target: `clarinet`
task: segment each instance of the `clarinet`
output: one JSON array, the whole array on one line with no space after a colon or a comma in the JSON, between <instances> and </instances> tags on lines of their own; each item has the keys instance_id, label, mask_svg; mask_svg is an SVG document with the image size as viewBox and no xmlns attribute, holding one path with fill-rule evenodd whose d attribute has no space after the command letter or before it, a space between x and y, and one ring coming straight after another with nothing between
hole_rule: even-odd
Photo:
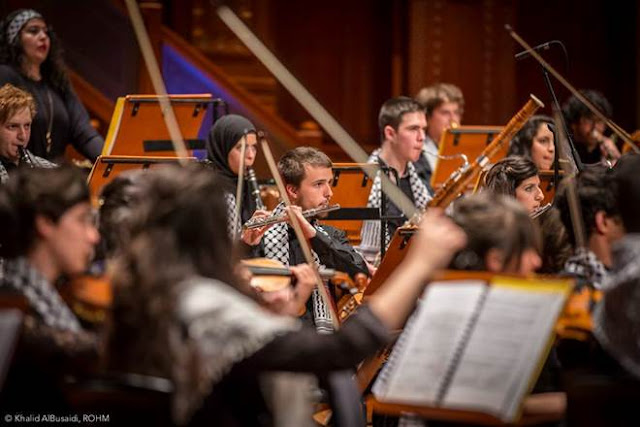
<instances>
[{"instance_id":1,"label":"clarinet","mask_svg":"<svg viewBox=\"0 0 640 427\"><path fill-rule=\"evenodd\" d=\"M20 160L20 165L26 167L31 168L35 168L35 166L32 161L25 147L19 145L18 149Z\"/></svg>"},{"instance_id":2,"label":"clarinet","mask_svg":"<svg viewBox=\"0 0 640 427\"><path fill-rule=\"evenodd\" d=\"M265 206L263 202L260 193L260 189L256 177L254 170L250 166L246 170L246 177L250 193L253 197L255 201L257 210L265 210Z\"/></svg>"}]
</instances>

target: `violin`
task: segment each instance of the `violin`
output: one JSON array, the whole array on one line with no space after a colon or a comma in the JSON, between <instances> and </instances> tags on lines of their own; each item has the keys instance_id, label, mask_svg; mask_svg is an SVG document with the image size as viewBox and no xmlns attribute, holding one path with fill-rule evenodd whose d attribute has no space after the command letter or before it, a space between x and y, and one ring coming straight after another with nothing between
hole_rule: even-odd
<instances>
[{"instance_id":1,"label":"violin","mask_svg":"<svg viewBox=\"0 0 640 427\"><path fill-rule=\"evenodd\" d=\"M574 290L568 298L565 308L556 325L556 332L559 339L567 339L581 341L589 341L593 329L592 310L596 303L602 299L602 292L591 287L585 286L581 288Z\"/></svg>"},{"instance_id":2,"label":"violin","mask_svg":"<svg viewBox=\"0 0 640 427\"><path fill-rule=\"evenodd\" d=\"M291 270L279 261L266 258L255 258L240 261L242 265L248 269L252 276L250 280L250 286L260 293L276 293L295 285L294 276ZM332 285L335 291L341 293L337 305L339 321L344 321L361 303L364 290L369 282L365 274L357 274L355 284L348 274L331 269L321 269L319 273L322 279ZM301 307L300 315L304 314L305 307Z\"/></svg>"},{"instance_id":3,"label":"violin","mask_svg":"<svg viewBox=\"0 0 640 427\"><path fill-rule=\"evenodd\" d=\"M67 288L63 295L68 304L76 316L84 322L94 326L99 326L104 322L108 313L111 308L113 299L113 292L111 283L108 277L105 275L98 276L87 274L75 278L69 283Z\"/></svg>"},{"instance_id":4,"label":"violin","mask_svg":"<svg viewBox=\"0 0 640 427\"><path fill-rule=\"evenodd\" d=\"M362 304L364 296L364 292L369 284L369 280L366 275L359 273L355 276L355 284L352 282L350 277L344 273L340 273L345 276L338 279L343 280L350 285L349 292L343 295L337 302L337 312L340 322L343 322Z\"/></svg>"},{"instance_id":5,"label":"violin","mask_svg":"<svg viewBox=\"0 0 640 427\"><path fill-rule=\"evenodd\" d=\"M640 130L637 130L630 135L632 141L635 145L636 147L640 147ZM633 151L631 147L627 144L624 144L622 154L625 154Z\"/></svg>"},{"instance_id":6,"label":"violin","mask_svg":"<svg viewBox=\"0 0 640 427\"><path fill-rule=\"evenodd\" d=\"M252 276L249 283L252 288L259 292L277 292L283 290L292 285L293 272L277 260L265 258L242 259L241 264L248 269Z\"/></svg>"}]
</instances>

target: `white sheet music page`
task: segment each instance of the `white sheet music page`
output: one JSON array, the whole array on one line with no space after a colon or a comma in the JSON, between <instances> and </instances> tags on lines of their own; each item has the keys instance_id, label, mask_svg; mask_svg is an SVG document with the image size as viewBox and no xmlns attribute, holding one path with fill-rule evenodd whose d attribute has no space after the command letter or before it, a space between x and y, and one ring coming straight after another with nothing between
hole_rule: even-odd
<instances>
[{"instance_id":1,"label":"white sheet music page","mask_svg":"<svg viewBox=\"0 0 640 427\"><path fill-rule=\"evenodd\" d=\"M383 370L373 389L374 393L379 400L389 402L420 405L433 405L449 365L475 310L486 285L481 281L464 281L434 282L428 286L417 308L394 349L387 365Z\"/></svg>"},{"instance_id":2,"label":"white sheet music page","mask_svg":"<svg viewBox=\"0 0 640 427\"><path fill-rule=\"evenodd\" d=\"M492 286L480 315L444 399L444 406L448 408L460 408L483 411L497 416L506 421L511 421L517 416L520 404L528 390L529 382L545 351L550 334L564 303L564 295L556 292L536 292L506 287Z\"/></svg>"}]
</instances>

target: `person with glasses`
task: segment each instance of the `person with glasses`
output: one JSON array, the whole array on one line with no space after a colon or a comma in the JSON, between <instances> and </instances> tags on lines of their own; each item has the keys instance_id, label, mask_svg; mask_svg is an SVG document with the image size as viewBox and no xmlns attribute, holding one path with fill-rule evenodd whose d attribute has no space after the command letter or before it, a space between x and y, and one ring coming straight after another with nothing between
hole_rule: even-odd
<instances>
[{"instance_id":1,"label":"person with glasses","mask_svg":"<svg viewBox=\"0 0 640 427\"><path fill-rule=\"evenodd\" d=\"M72 88L65 70L58 39L41 14L33 9L20 9L9 14L0 25L0 86L6 83L10 83L31 93L35 99L37 114L33 121L31 138L28 149L36 155L49 160L56 160L64 155L67 144L71 143L82 155L93 161L100 155L104 141L95 129L91 126L87 112L77 97Z\"/></svg>"},{"instance_id":2,"label":"person with glasses","mask_svg":"<svg viewBox=\"0 0 640 427\"><path fill-rule=\"evenodd\" d=\"M91 370L97 360L98 341L94 333L86 331L59 293L55 285L63 276L72 277L84 273L93 255L94 247L99 240L84 174L76 168L67 165L56 168L19 169L6 185L0 186L0 256L5 260L0 281L0 295L16 294L24 296L26 307L21 338L3 390L0 406L7 410L24 410L53 411L64 408L59 386L64 375Z\"/></svg>"}]
</instances>

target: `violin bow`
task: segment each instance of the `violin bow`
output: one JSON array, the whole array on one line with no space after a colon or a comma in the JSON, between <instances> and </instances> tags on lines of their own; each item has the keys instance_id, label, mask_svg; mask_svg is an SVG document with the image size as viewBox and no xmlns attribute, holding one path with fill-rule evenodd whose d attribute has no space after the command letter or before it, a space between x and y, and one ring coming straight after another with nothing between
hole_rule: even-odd
<instances>
[{"instance_id":1,"label":"violin bow","mask_svg":"<svg viewBox=\"0 0 640 427\"><path fill-rule=\"evenodd\" d=\"M576 182L571 170L570 165L564 162L559 162L565 173L565 182L567 194L567 200L574 233L576 246L579 248L586 248L586 236ZM559 158L563 155L562 151L568 144L566 135L564 128L561 124L560 112L554 106L554 122L556 129L558 142Z\"/></svg>"},{"instance_id":2,"label":"violin bow","mask_svg":"<svg viewBox=\"0 0 640 427\"><path fill-rule=\"evenodd\" d=\"M125 0L133 28L155 91L158 97L159 102L164 120L166 125L175 151L182 166L187 165L189 155L167 92L156 58L137 3L135 0Z\"/></svg>"},{"instance_id":3,"label":"violin bow","mask_svg":"<svg viewBox=\"0 0 640 427\"><path fill-rule=\"evenodd\" d=\"M236 201L235 217L233 220L233 239L235 240L238 234L238 224L242 221L240 216L241 212L242 198L241 199L242 194L244 178L245 166L245 156L247 141L247 133L246 129L241 140L241 154L238 175L238 179L236 191Z\"/></svg>"},{"instance_id":4,"label":"violin bow","mask_svg":"<svg viewBox=\"0 0 640 427\"><path fill-rule=\"evenodd\" d=\"M640 153L640 149L633 143L633 139L627 132L601 112L597 107L584 96L570 83L546 61L542 58L540 54L536 51L515 32L511 26L507 24L505 28L513 39L525 49L531 56L537 60L539 64L566 88L590 110L596 116L611 128L613 132L617 134L626 144L628 144L635 153Z\"/></svg>"},{"instance_id":5,"label":"violin bow","mask_svg":"<svg viewBox=\"0 0 640 427\"><path fill-rule=\"evenodd\" d=\"M229 7L221 5L216 7L216 12L220 18L229 28L262 63L274 76L285 89L293 96L333 139L351 158L355 163L367 163L368 155L318 101L253 33L237 16ZM382 189L393 203L410 218L416 216L419 212L411 200L384 173L379 174L382 181ZM379 168L366 169L365 172L373 182L378 174Z\"/></svg>"},{"instance_id":6,"label":"violin bow","mask_svg":"<svg viewBox=\"0 0 640 427\"><path fill-rule=\"evenodd\" d=\"M303 233L301 226L298 219L292 211L288 209L288 214L290 219L290 223L294 230L305 258L308 265L312 266L316 282L316 286L321 296L331 313L331 319L334 330L339 330L339 324L338 317L334 310L334 306L321 278L318 271L318 267L314 263L309 244ZM291 202L271 151L263 132L259 132L258 137L264 155L271 173L275 181L283 201L286 206L291 206Z\"/></svg>"}]
</instances>

